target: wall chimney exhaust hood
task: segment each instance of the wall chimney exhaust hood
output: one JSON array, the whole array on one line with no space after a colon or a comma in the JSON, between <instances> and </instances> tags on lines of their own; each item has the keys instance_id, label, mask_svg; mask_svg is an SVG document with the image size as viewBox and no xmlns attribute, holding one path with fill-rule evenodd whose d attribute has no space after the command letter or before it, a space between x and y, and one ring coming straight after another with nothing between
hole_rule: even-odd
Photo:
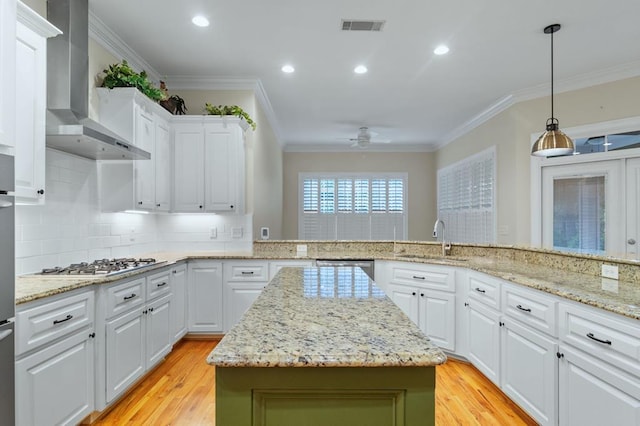
<instances>
[{"instance_id":1,"label":"wall chimney exhaust hood","mask_svg":"<svg viewBox=\"0 0 640 426\"><path fill-rule=\"evenodd\" d=\"M90 159L103 160L147 160L151 158L150 153L133 146L122 138L98 123L88 118L88 0L47 0L47 19L64 33L47 40L47 102L46 143L48 147Z\"/></svg>"}]
</instances>

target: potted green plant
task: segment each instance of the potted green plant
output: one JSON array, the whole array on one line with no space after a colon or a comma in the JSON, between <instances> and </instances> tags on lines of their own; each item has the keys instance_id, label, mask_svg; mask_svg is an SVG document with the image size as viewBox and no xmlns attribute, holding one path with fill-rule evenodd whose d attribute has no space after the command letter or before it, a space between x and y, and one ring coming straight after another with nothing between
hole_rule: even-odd
<instances>
[{"instance_id":1,"label":"potted green plant","mask_svg":"<svg viewBox=\"0 0 640 426\"><path fill-rule=\"evenodd\" d=\"M209 103L205 103L205 109L208 115L214 115L221 115L219 116L231 115L239 117L244 119L251 128L255 131L256 127L256 124L246 112L240 107L236 105L221 105L215 106Z\"/></svg>"},{"instance_id":2,"label":"potted green plant","mask_svg":"<svg viewBox=\"0 0 640 426\"><path fill-rule=\"evenodd\" d=\"M127 61L123 59L121 63L109 65L108 69L102 70L105 74L103 79L102 86L111 89L115 87L134 87L151 99L157 102L166 99L166 94L162 90L154 85L148 78L147 74L144 70L138 73L131 68Z\"/></svg>"}]
</instances>

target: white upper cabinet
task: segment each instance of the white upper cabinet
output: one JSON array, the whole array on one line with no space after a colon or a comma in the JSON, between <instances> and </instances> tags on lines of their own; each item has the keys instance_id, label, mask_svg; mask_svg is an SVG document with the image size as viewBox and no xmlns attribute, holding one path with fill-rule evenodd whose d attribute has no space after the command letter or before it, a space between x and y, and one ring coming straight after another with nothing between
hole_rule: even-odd
<instances>
[{"instance_id":1,"label":"white upper cabinet","mask_svg":"<svg viewBox=\"0 0 640 426\"><path fill-rule=\"evenodd\" d=\"M236 117L211 117L181 116L174 118L174 201L173 212L214 212L243 214L244 209L244 141L243 132L247 124Z\"/></svg>"},{"instance_id":2,"label":"white upper cabinet","mask_svg":"<svg viewBox=\"0 0 640 426\"><path fill-rule=\"evenodd\" d=\"M170 208L171 146L169 120L171 114L159 105L147 98L135 88L118 88L114 89L98 88L100 99L100 122L133 145L151 154L151 160L119 161L100 162L100 186L102 211L142 210L167 212Z\"/></svg>"},{"instance_id":3,"label":"white upper cabinet","mask_svg":"<svg viewBox=\"0 0 640 426\"><path fill-rule=\"evenodd\" d=\"M60 31L43 18L22 3L18 1L15 46L16 63L15 84L15 169L15 192L18 202L39 204L44 203L45 183L45 129L47 92L46 85L47 37L58 35Z\"/></svg>"},{"instance_id":4,"label":"white upper cabinet","mask_svg":"<svg viewBox=\"0 0 640 426\"><path fill-rule=\"evenodd\" d=\"M0 152L5 153L13 154L13 148L15 140L14 130L15 126L15 77L16 71L14 67L4 65L15 63L16 29L16 0L0 0L0 65L0 107Z\"/></svg>"}]
</instances>

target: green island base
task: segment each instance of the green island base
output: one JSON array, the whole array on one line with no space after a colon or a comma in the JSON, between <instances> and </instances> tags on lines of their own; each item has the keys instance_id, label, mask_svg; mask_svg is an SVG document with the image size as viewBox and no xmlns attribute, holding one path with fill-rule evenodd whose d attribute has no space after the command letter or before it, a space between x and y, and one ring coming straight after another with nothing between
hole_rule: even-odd
<instances>
[{"instance_id":1,"label":"green island base","mask_svg":"<svg viewBox=\"0 0 640 426\"><path fill-rule=\"evenodd\" d=\"M222 426L430 426L435 424L435 367L323 367L319 368L305 367L222 367L216 366L216 425Z\"/></svg>"}]
</instances>

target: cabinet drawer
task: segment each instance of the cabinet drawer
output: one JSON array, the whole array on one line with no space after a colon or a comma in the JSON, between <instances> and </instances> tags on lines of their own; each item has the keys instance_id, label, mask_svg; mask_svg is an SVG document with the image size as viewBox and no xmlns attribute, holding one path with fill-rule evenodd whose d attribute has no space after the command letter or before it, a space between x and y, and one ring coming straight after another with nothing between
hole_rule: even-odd
<instances>
[{"instance_id":1,"label":"cabinet drawer","mask_svg":"<svg viewBox=\"0 0 640 426\"><path fill-rule=\"evenodd\" d=\"M557 338L557 306L558 302L554 299L536 291L506 284L502 286L502 312L510 316L519 320L527 325Z\"/></svg>"},{"instance_id":2,"label":"cabinet drawer","mask_svg":"<svg viewBox=\"0 0 640 426\"><path fill-rule=\"evenodd\" d=\"M224 271L225 281L268 281L268 263L266 262L255 262L247 263L241 262L235 263L224 263Z\"/></svg>"},{"instance_id":3,"label":"cabinet drawer","mask_svg":"<svg viewBox=\"0 0 640 426\"><path fill-rule=\"evenodd\" d=\"M391 280L396 283L418 285L422 288L454 292L455 290L455 270L451 268L433 265L413 265L395 264L392 269L392 275Z\"/></svg>"},{"instance_id":4,"label":"cabinet drawer","mask_svg":"<svg viewBox=\"0 0 640 426\"><path fill-rule=\"evenodd\" d=\"M158 297L165 294L169 294L171 292L170 279L170 270L165 270L165 271L151 275L147 276L146 291L146 295L147 301Z\"/></svg>"},{"instance_id":5,"label":"cabinet drawer","mask_svg":"<svg viewBox=\"0 0 640 426\"><path fill-rule=\"evenodd\" d=\"M480 273L474 272L467 274L467 291L469 297L497 310L500 310L500 293L501 281L492 277Z\"/></svg>"},{"instance_id":6,"label":"cabinet drawer","mask_svg":"<svg viewBox=\"0 0 640 426\"><path fill-rule=\"evenodd\" d=\"M599 311L595 309L589 309L565 303L559 303L559 310L560 317L559 326L560 337L563 341L583 350L593 356L599 358L635 375L640 377L640 322Z\"/></svg>"},{"instance_id":7,"label":"cabinet drawer","mask_svg":"<svg viewBox=\"0 0 640 426\"><path fill-rule=\"evenodd\" d=\"M115 285L107 289L107 297L106 318L110 318L121 313L125 312L134 307L142 305L145 301L145 277Z\"/></svg>"},{"instance_id":8,"label":"cabinet drawer","mask_svg":"<svg viewBox=\"0 0 640 426\"><path fill-rule=\"evenodd\" d=\"M94 292L90 291L61 299L20 311L16 315L16 355L22 354L58 339L89 325L94 322Z\"/></svg>"}]
</instances>

